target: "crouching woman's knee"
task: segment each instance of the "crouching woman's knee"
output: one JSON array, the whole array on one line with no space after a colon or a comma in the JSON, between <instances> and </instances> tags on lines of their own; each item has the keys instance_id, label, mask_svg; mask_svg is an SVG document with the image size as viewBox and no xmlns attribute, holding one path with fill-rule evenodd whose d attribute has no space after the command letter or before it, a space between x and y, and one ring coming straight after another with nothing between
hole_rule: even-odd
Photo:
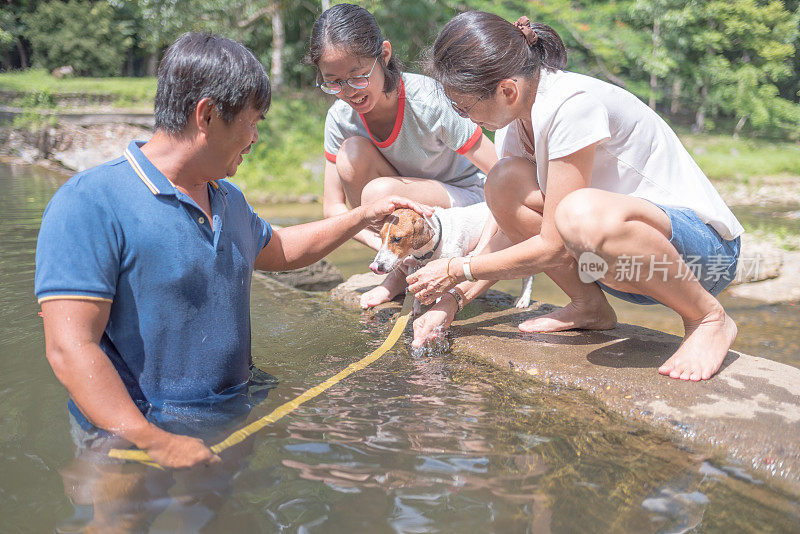
<instances>
[{"instance_id":1,"label":"crouching woman's knee","mask_svg":"<svg viewBox=\"0 0 800 534\"><path fill-rule=\"evenodd\" d=\"M610 232L615 225L610 219L610 213L596 189L588 188L581 188L567 195L557 206L554 215L554 221L557 229L567 249L574 255L587 251L599 251L610 236Z\"/></svg>"},{"instance_id":2,"label":"crouching woman's knee","mask_svg":"<svg viewBox=\"0 0 800 534\"><path fill-rule=\"evenodd\" d=\"M522 199L526 197L531 188L538 188L535 166L522 157L505 157L497 162L488 173L484 189L485 199L490 208L494 212L501 210L507 211L511 206L521 203Z\"/></svg>"}]
</instances>

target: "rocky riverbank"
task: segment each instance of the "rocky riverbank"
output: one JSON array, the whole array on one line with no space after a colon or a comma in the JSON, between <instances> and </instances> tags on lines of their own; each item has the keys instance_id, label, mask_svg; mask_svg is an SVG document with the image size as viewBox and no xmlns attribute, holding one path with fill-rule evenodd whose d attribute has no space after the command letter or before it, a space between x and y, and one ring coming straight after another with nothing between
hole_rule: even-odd
<instances>
[{"instance_id":1,"label":"rocky riverbank","mask_svg":"<svg viewBox=\"0 0 800 534\"><path fill-rule=\"evenodd\" d=\"M10 120L14 113L0 110L0 120L5 115L5 122L0 128L0 155L21 162L31 164L57 165L68 171L78 172L92 167L121 155L130 139L148 139L152 134L152 116L142 118L141 114L122 114L113 112L93 113L85 112L59 116L57 124L29 131L23 128L12 128Z\"/></svg>"}]
</instances>

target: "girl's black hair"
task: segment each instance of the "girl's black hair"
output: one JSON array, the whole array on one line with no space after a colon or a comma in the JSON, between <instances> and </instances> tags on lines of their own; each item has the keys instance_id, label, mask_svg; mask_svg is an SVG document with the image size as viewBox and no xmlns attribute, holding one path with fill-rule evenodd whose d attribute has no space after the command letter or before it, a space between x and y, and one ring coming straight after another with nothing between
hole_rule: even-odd
<instances>
[{"instance_id":1,"label":"girl's black hair","mask_svg":"<svg viewBox=\"0 0 800 534\"><path fill-rule=\"evenodd\" d=\"M536 42L530 45L521 31L508 21L494 14L477 11L471 11L460 14L447 23L438 36L433 46L429 51L425 70L448 90L460 93L488 97L495 93L499 81L517 76L536 78L542 68L552 71L564 69L567 61L567 51L556 31L544 24L532 22L531 27L536 33Z\"/></svg>"},{"instance_id":2,"label":"girl's black hair","mask_svg":"<svg viewBox=\"0 0 800 534\"><path fill-rule=\"evenodd\" d=\"M309 53L306 60L316 66L326 48L331 47L341 47L353 56L373 59L381 56L382 52L383 35L373 15L365 9L357 5L343 3L335 5L323 12L315 22L311 33ZM393 52L387 65L382 58L377 61L383 71L385 79L383 91L387 93L394 91L398 86L401 78L403 65Z\"/></svg>"}]
</instances>

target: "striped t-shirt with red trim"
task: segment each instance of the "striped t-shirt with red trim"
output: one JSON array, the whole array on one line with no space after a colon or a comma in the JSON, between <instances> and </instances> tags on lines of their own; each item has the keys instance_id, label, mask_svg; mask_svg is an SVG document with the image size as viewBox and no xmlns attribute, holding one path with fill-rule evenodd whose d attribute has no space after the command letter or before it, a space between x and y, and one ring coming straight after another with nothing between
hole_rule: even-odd
<instances>
[{"instance_id":1,"label":"striped t-shirt with red trim","mask_svg":"<svg viewBox=\"0 0 800 534\"><path fill-rule=\"evenodd\" d=\"M382 140L376 139L369 130L363 117L344 101L338 99L329 109L326 120L324 146L326 159L335 163L338 152L345 139L354 136L361 136L370 139L387 160L391 163L401 176L431 179L461 187L469 187L484 183L486 176L463 155L481 138L482 130L468 119L460 117L452 108L441 86L434 80L423 75L403 73L399 89L398 111L394 126L389 138Z\"/></svg>"}]
</instances>

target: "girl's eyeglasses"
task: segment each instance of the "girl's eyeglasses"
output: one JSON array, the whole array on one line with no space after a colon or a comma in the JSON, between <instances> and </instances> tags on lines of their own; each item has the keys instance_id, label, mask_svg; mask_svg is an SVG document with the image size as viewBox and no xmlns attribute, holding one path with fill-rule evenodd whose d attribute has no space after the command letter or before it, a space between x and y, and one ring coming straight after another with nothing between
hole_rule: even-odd
<instances>
[{"instance_id":1,"label":"girl's eyeglasses","mask_svg":"<svg viewBox=\"0 0 800 534\"><path fill-rule=\"evenodd\" d=\"M376 57L372 67L367 75L359 75L350 77L342 81L328 81L316 84L317 87L327 94L339 94L343 89L343 84L346 84L355 89L366 89L369 85L369 79L377 63L378 56Z\"/></svg>"},{"instance_id":2,"label":"girl's eyeglasses","mask_svg":"<svg viewBox=\"0 0 800 534\"><path fill-rule=\"evenodd\" d=\"M483 99L483 97L480 97L471 105L466 109L462 109L452 100L450 100L450 104L457 114L463 118L469 118L469 112L473 109L475 105Z\"/></svg>"}]
</instances>

